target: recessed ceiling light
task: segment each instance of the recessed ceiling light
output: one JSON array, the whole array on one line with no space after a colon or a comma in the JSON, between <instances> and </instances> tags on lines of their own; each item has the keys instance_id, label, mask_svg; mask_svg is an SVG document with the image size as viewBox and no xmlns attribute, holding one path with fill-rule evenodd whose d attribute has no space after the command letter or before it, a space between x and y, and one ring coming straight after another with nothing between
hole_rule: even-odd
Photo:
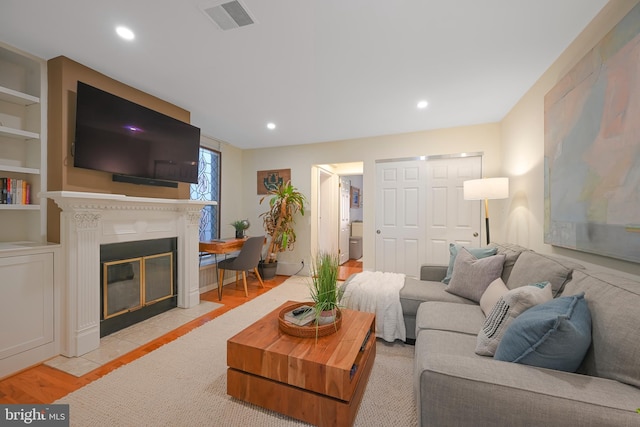
<instances>
[{"instance_id":1,"label":"recessed ceiling light","mask_svg":"<svg viewBox=\"0 0 640 427\"><path fill-rule=\"evenodd\" d=\"M423 109L427 107L428 106L428 102L424 100L422 100L417 103L417 108L419 109Z\"/></svg>"},{"instance_id":2,"label":"recessed ceiling light","mask_svg":"<svg viewBox=\"0 0 640 427\"><path fill-rule=\"evenodd\" d=\"M271 122L270 121L267 125L267 128L271 130L274 130L276 127L275 123Z\"/></svg>"},{"instance_id":3,"label":"recessed ceiling light","mask_svg":"<svg viewBox=\"0 0 640 427\"><path fill-rule=\"evenodd\" d=\"M135 34L129 28L122 26L118 26L116 29L117 34L122 38L126 40L132 40L135 38Z\"/></svg>"}]
</instances>

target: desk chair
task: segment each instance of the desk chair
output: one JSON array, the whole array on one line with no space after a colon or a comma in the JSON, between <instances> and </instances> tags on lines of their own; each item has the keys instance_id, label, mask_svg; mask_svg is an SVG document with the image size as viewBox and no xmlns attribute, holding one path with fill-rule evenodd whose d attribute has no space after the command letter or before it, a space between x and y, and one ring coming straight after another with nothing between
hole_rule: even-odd
<instances>
[{"instance_id":1,"label":"desk chair","mask_svg":"<svg viewBox=\"0 0 640 427\"><path fill-rule=\"evenodd\" d=\"M264 236L250 237L242 247L237 257L234 257L220 261L217 265L219 273L219 294L221 297L225 270L231 270L236 272L236 286L238 282L238 273L242 271L242 275L244 286L245 296L248 296L246 276L246 271L252 270L255 274L261 286L265 286L257 269L264 241Z\"/></svg>"}]
</instances>

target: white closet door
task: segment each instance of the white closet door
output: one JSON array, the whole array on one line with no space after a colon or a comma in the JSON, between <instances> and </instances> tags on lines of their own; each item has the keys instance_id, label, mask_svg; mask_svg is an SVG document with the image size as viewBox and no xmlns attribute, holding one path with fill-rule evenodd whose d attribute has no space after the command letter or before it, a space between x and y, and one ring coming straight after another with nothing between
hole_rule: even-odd
<instances>
[{"instance_id":1,"label":"white closet door","mask_svg":"<svg viewBox=\"0 0 640 427\"><path fill-rule=\"evenodd\" d=\"M461 157L436 159L427 161L427 180L426 237L426 259L429 264L447 265L449 261L449 243L456 243L471 247L480 247L480 211L481 205L479 201L464 201L463 196L463 182L467 180L481 178L481 157L475 157Z\"/></svg>"},{"instance_id":2,"label":"white closet door","mask_svg":"<svg viewBox=\"0 0 640 427\"><path fill-rule=\"evenodd\" d=\"M376 255L375 270L380 271L403 273L411 277L419 277L420 266L424 264L448 264L449 256L448 243L460 243L475 247L480 246L480 202L463 200L462 184L465 180L481 178L481 156L470 157L453 157L431 158L424 160L417 159L380 162L376 164Z\"/></svg>"},{"instance_id":3,"label":"white closet door","mask_svg":"<svg viewBox=\"0 0 640 427\"><path fill-rule=\"evenodd\" d=\"M419 268L425 258L425 242L426 224L425 218L426 174L426 162L419 160L380 162L376 166L376 271L403 273L413 277L419 277Z\"/></svg>"}]
</instances>

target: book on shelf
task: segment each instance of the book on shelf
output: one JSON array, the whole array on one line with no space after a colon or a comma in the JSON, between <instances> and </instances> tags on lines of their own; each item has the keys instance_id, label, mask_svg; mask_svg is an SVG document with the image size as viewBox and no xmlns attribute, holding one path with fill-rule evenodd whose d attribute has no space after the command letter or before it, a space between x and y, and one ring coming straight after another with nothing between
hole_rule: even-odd
<instances>
[{"instance_id":1,"label":"book on shelf","mask_svg":"<svg viewBox=\"0 0 640 427\"><path fill-rule=\"evenodd\" d=\"M0 180L0 204L26 205L31 204L31 191L30 184L26 180L6 177L2 177Z\"/></svg>"},{"instance_id":2,"label":"book on shelf","mask_svg":"<svg viewBox=\"0 0 640 427\"><path fill-rule=\"evenodd\" d=\"M315 319L315 311L313 307L307 305L303 305L284 314L284 320L298 326L304 326L314 321Z\"/></svg>"}]
</instances>

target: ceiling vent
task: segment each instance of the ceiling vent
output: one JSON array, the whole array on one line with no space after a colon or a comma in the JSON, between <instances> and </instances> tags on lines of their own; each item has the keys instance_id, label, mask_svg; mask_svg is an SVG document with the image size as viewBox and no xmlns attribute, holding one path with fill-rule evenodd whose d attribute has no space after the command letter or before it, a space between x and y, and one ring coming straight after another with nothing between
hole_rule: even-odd
<instances>
[{"instance_id":1,"label":"ceiling vent","mask_svg":"<svg viewBox=\"0 0 640 427\"><path fill-rule=\"evenodd\" d=\"M224 0L223 2L215 2L214 5L208 4L204 6L203 11L217 24L220 29L225 31L254 24L255 22L243 5L238 0L228 1Z\"/></svg>"}]
</instances>

